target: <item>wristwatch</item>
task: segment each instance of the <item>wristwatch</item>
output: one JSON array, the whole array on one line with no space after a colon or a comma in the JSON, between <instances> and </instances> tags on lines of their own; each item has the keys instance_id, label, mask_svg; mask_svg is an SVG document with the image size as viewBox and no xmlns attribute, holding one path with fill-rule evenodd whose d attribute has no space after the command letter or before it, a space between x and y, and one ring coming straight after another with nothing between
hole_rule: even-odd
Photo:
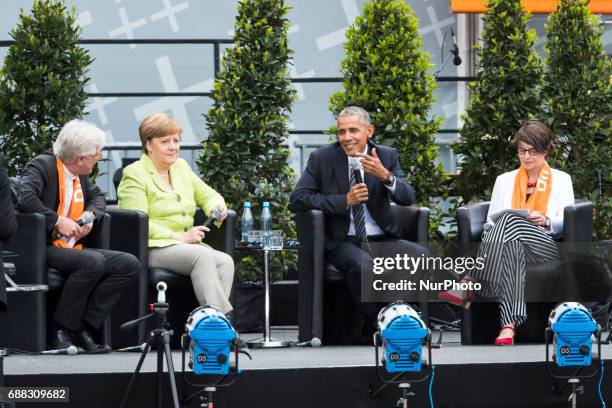
<instances>
[{"instance_id":1,"label":"wristwatch","mask_svg":"<svg viewBox=\"0 0 612 408\"><path fill-rule=\"evenodd\" d=\"M389 176L388 179L383 183L388 186L392 186L395 182L396 178L392 172Z\"/></svg>"},{"instance_id":2,"label":"wristwatch","mask_svg":"<svg viewBox=\"0 0 612 408\"><path fill-rule=\"evenodd\" d=\"M550 218L546 216L545 219L544 225L546 228L550 228L551 224L551 222Z\"/></svg>"}]
</instances>

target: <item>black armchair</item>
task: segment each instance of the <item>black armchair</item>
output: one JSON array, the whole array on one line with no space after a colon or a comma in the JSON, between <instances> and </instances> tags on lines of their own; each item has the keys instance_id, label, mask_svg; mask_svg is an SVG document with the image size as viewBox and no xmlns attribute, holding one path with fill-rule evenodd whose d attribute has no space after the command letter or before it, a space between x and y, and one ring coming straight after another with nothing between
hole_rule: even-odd
<instances>
[{"instance_id":1,"label":"black armchair","mask_svg":"<svg viewBox=\"0 0 612 408\"><path fill-rule=\"evenodd\" d=\"M167 317L169 323L174 332L171 345L174 349L180 347L180 338L186 318L192 310L199 306L193 290L190 277L177 274L165 269L148 267L148 218L145 213L109 207L109 212L112 216L113 221L111 235L111 249L119 250L133 254L139 259L142 269L140 277L131 290L127 289L128 294L124 295L113 313L113 324L117 326L126 321L134 319L147 313L146 306L156 300L157 292L155 287L158 282L163 281L168 285L166 294L170 307ZM233 257L235 242L235 226L236 213L228 209L228 216L219 229L213 227L206 237L205 242L215 249L222 251ZM128 344L133 345L143 341L146 334L147 328L141 324L136 333L125 333L113 330L113 344ZM207 216L199 209L195 215L195 225L202 225Z\"/></svg>"},{"instance_id":2,"label":"black armchair","mask_svg":"<svg viewBox=\"0 0 612 408\"><path fill-rule=\"evenodd\" d=\"M145 325L140 325L136 328L125 332L120 330L120 325L126 322L137 318L147 313L148 286L149 282L148 259L148 218L146 214L138 211L119 209L115 206L108 206L107 211L111 216L110 239L110 249L132 254L139 260L141 267L138 279L135 279L125 291L111 313L112 333L111 344L113 348L131 346L143 341L145 337Z\"/></svg>"},{"instance_id":3,"label":"black armchair","mask_svg":"<svg viewBox=\"0 0 612 408\"><path fill-rule=\"evenodd\" d=\"M347 319L336 319L336 315L339 310L343 313L351 313L346 307L346 303L351 301L345 279L333 266L325 262L325 229L324 214L318 209L296 213L297 236L301 245L298 254L298 309L299 341L308 341L315 337L320 339L327 344L350 342L359 337L358 333L348 333L360 328L355 326L356 321L362 322L359 310L355 307L352 315ZM392 210L402 229L402 238L414 242L427 243L428 237L429 209L425 207L392 205ZM341 321L348 321L349 326L343 325Z\"/></svg>"},{"instance_id":4,"label":"black armchair","mask_svg":"<svg viewBox=\"0 0 612 408\"><path fill-rule=\"evenodd\" d=\"M592 242L592 215L593 207L591 202L579 202L564 209L564 221L562 234L557 239L563 242L565 247L560 260L542 263L528 264L525 299L542 299L542 302L527 302L528 319L517 329L516 342L540 342L544 340L544 329L550 312L557 302L578 297L576 281L573 276L571 262L567 255L571 250L568 245ZM462 322L462 344L475 344L492 343L499 331L499 310L496 302L474 302L469 310L464 310ZM458 238L463 251L475 248L475 244L480 242L490 202L481 202L461 207L457 210Z\"/></svg>"},{"instance_id":5,"label":"black armchair","mask_svg":"<svg viewBox=\"0 0 612 408\"><path fill-rule=\"evenodd\" d=\"M0 316L0 343L7 347L11 347L33 351L43 351L46 347L47 319L52 318L52 313L66 278L55 269L47 268L46 257L46 229L44 216L40 214L26 214L16 213L18 228L15 239L5 248L19 255L11 260L15 265L16 273L15 282L21 285L48 285L49 292L42 291L32 292L14 292L10 294L8 312ZM110 216L106 213L102 219L97 220L94 228L84 243L88 247L108 248L110 225ZM110 344L110 320L107 318L100 332L95 334L98 341L104 344Z\"/></svg>"},{"instance_id":6,"label":"black armchair","mask_svg":"<svg viewBox=\"0 0 612 408\"><path fill-rule=\"evenodd\" d=\"M17 292L7 293L7 312L0 314L0 346L14 348L32 351L41 351L46 349L46 328L47 292L42 290L37 292ZM47 285L46 247L45 232L45 217L40 214L24 214L16 213L18 228L14 240L4 248L18 255L10 260L15 266L16 274L14 278L17 284L30 285Z\"/></svg>"}]
</instances>

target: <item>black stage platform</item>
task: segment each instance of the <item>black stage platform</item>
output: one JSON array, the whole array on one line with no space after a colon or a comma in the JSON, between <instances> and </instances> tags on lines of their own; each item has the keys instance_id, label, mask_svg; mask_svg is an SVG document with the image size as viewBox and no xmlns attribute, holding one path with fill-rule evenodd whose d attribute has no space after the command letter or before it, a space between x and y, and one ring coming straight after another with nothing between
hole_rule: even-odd
<instances>
[{"instance_id":1,"label":"black stage platform","mask_svg":"<svg viewBox=\"0 0 612 408\"><path fill-rule=\"evenodd\" d=\"M400 394L398 389L391 385L376 399L369 398L368 387L378 385L374 369L374 347L354 347L324 346L319 348L267 349L250 350L254 360L240 358L242 373L235 384L216 393L214 408L233 407L310 407L394 407ZM458 332L447 332L441 349L433 349L433 360L436 367L432 390L434 407L570 407L567 388L560 396L552 393L553 380L546 373L544 361L544 345L518 345L511 347L481 346L460 346ZM17 407L118 407L132 371L140 357L138 353L115 353L109 355L47 356L31 356L9 355L4 362L7 385L34 386L70 386L70 404L52 403L20 403ZM137 383L129 407L153 407L156 393L155 372L156 355L150 353L143 368L144 373ZM605 345L602 351L606 366L602 388L605 401L612 404L612 345ZM601 407L597 393L598 377L584 382L584 394L578 397L578 407ZM417 395L409 400L408 407L429 407L428 394L429 383L413 385L411 390ZM295 338L296 332L292 330L277 330L272 333L278 338ZM181 352L173 352L175 370L181 371ZM176 380L185 394L190 394L194 389L184 387L179 375ZM197 400L183 406L199 407ZM254 335L245 335L248 341Z\"/></svg>"}]
</instances>

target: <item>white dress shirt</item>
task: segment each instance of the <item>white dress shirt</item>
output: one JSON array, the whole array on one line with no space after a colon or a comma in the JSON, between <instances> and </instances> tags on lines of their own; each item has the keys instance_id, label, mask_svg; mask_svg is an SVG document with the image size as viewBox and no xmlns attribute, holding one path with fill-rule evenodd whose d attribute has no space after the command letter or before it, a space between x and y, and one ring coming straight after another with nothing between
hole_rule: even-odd
<instances>
[{"instance_id":1,"label":"white dress shirt","mask_svg":"<svg viewBox=\"0 0 612 408\"><path fill-rule=\"evenodd\" d=\"M370 214L368 210L367 205L363 205L365 221L366 233L369 236L383 235L385 233L378 225L374 220ZM356 235L355 228L353 210L354 209L350 208L350 219L349 230L348 235ZM394 183L390 186L384 185L389 190L391 194L395 193L396 186L396 182L394 179ZM348 156L347 157L347 166L349 174L349 182L351 178L352 170L349 163ZM363 167L360 167L360 171L362 180L365 180ZM367 155L367 144L365 149L362 153Z\"/></svg>"}]
</instances>

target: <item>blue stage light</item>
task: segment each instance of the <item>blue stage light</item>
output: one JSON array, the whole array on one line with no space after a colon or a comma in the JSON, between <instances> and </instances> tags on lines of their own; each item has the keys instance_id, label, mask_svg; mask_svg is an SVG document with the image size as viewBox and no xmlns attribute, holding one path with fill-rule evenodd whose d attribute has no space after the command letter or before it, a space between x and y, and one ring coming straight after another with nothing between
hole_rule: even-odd
<instances>
[{"instance_id":1,"label":"blue stage light","mask_svg":"<svg viewBox=\"0 0 612 408\"><path fill-rule=\"evenodd\" d=\"M231 347L237 337L237 333L225 315L216 306L210 305L206 305L196 309L189 315L186 325L186 334L188 335L190 355L190 364L195 374L228 374L230 371L230 359Z\"/></svg>"},{"instance_id":2,"label":"blue stage light","mask_svg":"<svg viewBox=\"0 0 612 408\"><path fill-rule=\"evenodd\" d=\"M564 302L555 307L549 317L549 323L550 329L553 335L553 358L558 366L589 366L592 362L592 349L593 343L592 336L597 335L598 329L598 325L587 308L581 304L576 302Z\"/></svg>"},{"instance_id":3,"label":"blue stage light","mask_svg":"<svg viewBox=\"0 0 612 408\"><path fill-rule=\"evenodd\" d=\"M568 400L572 407L576 407L578 395L583 392L579 380L595 377L599 370L599 361L603 361L601 351L601 331L599 326L588 309L580 303L574 302L564 302L554 308L549 317L549 324L545 331L546 347L546 369L550 376L556 379L567 379L568 384L571 388ZM564 367L578 366L575 372L571 372L566 369L561 372L555 372L551 366L549 346L552 340L553 347L552 357L557 366ZM593 354L593 343L594 339L597 345L597 353Z\"/></svg>"},{"instance_id":4,"label":"blue stage light","mask_svg":"<svg viewBox=\"0 0 612 408\"><path fill-rule=\"evenodd\" d=\"M395 302L380 310L378 317L378 326L385 357L385 367L388 372L417 372L422 370L422 358L423 344L425 340L429 335L429 330L417 312L410 306L402 302Z\"/></svg>"}]
</instances>

